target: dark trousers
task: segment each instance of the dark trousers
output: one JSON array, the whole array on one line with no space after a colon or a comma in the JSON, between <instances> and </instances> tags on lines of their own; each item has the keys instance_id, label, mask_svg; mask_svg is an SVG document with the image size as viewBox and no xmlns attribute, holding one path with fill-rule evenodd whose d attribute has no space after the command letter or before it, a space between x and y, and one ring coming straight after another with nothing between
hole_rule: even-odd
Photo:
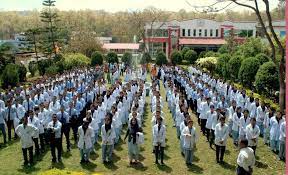
<instances>
[{"instance_id":1,"label":"dark trousers","mask_svg":"<svg viewBox=\"0 0 288 175\"><path fill-rule=\"evenodd\" d=\"M237 173L237 175L252 175L252 173L250 172L248 172L243 168L239 166L238 166L236 171Z\"/></svg>"},{"instance_id":2,"label":"dark trousers","mask_svg":"<svg viewBox=\"0 0 288 175\"><path fill-rule=\"evenodd\" d=\"M31 165L33 162L33 146L32 146L28 148L22 148L22 150L24 161L24 165L27 165L28 164L28 160L27 149L29 152L29 161Z\"/></svg>"},{"instance_id":3,"label":"dark trousers","mask_svg":"<svg viewBox=\"0 0 288 175\"><path fill-rule=\"evenodd\" d=\"M3 123L1 124L0 125L0 129L2 133L3 136L3 140L5 144L7 142L6 137L6 133L5 124Z\"/></svg>"},{"instance_id":4,"label":"dark trousers","mask_svg":"<svg viewBox=\"0 0 288 175\"><path fill-rule=\"evenodd\" d=\"M48 145L50 144L50 135L47 130L48 129L44 129L44 130L45 144Z\"/></svg>"},{"instance_id":5,"label":"dark trousers","mask_svg":"<svg viewBox=\"0 0 288 175\"><path fill-rule=\"evenodd\" d=\"M62 149L62 145L61 138L56 138L50 141L51 153L52 157L52 161L56 161L57 160L56 157L56 148L57 150L58 156L58 160L61 160Z\"/></svg>"},{"instance_id":6,"label":"dark trousers","mask_svg":"<svg viewBox=\"0 0 288 175\"><path fill-rule=\"evenodd\" d=\"M207 119L201 119L201 124L200 122L201 126L201 130L204 135L206 130L206 125Z\"/></svg>"},{"instance_id":7,"label":"dark trousers","mask_svg":"<svg viewBox=\"0 0 288 175\"><path fill-rule=\"evenodd\" d=\"M158 162L159 156L160 154L160 158L161 162L163 162L164 156L164 147L158 146L156 146L154 147L155 151L155 162L159 163Z\"/></svg>"},{"instance_id":8,"label":"dark trousers","mask_svg":"<svg viewBox=\"0 0 288 175\"><path fill-rule=\"evenodd\" d=\"M45 149L45 134L43 133L41 134L39 134L40 144L41 150L44 151Z\"/></svg>"},{"instance_id":9,"label":"dark trousers","mask_svg":"<svg viewBox=\"0 0 288 175\"><path fill-rule=\"evenodd\" d=\"M253 149L254 153L254 157L256 154L256 150L257 146L248 146Z\"/></svg>"},{"instance_id":10,"label":"dark trousers","mask_svg":"<svg viewBox=\"0 0 288 175\"><path fill-rule=\"evenodd\" d=\"M40 154L39 143L39 139L37 138L33 138L33 140L35 147L35 154L38 155Z\"/></svg>"},{"instance_id":11,"label":"dark trousers","mask_svg":"<svg viewBox=\"0 0 288 175\"><path fill-rule=\"evenodd\" d=\"M71 123L72 133L73 131L73 136L75 144L77 144L77 139L78 127L77 123L73 123L72 125Z\"/></svg>"},{"instance_id":12,"label":"dark trousers","mask_svg":"<svg viewBox=\"0 0 288 175\"><path fill-rule=\"evenodd\" d=\"M211 130L206 128L206 135L207 141L210 141L210 134Z\"/></svg>"},{"instance_id":13,"label":"dark trousers","mask_svg":"<svg viewBox=\"0 0 288 175\"><path fill-rule=\"evenodd\" d=\"M13 124L13 120L8 120L6 124L7 124L7 126L8 132L7 130L8 134L8 140L11 141L11 132L12 128L14 128ZM15 134L15 139L16 137L16 132Z\"/></svg>"},{"instance_id":14,"label":"dark trousers","mask_svg":"<svg viewBox=\"0 0 288 175\"><path fill-rule=\"evenodd\" d=\"M215 132L212 128L210 131L210 136L211 134L209 142L210 144L210 146L211 148L214 143L215 137L215 133L213 132Z\"/></svg>"},{"instance_id":15,"label":"dark trousers","mask_svg":"<svg viewBox=\"0 0 288 175\"><path fill-rule=\"evenodd\" d=\"M226 147L227 146L222 146L216 145L216 160L218 161L220 161L218 160L223 161L225 151ZM220 156L220 160L219 158Z\"/></svg>"},{"instance_id":16,"label":"dark trousers","mask_svg":"<svg viewBox=\"0 0 288 175\"><path fill-rule=\"evenodd\" d=\"M199 117L200 115L200 113L197 113L198 125L201 126L201 121Z\"/></svg>"},{"instance_id":17,"label":"dark trousers","mask_svg":"<svg viewBox=\"0 0 288 175\"><path fill-rule=\"evenodd\" d=\"M66 140L67 148L69 151L70 149L70 125L68 124L64 124L63 126L62 124L61 133L61 142L63 138L63 133L64 135Z\"/></svg>"}]
</instances>

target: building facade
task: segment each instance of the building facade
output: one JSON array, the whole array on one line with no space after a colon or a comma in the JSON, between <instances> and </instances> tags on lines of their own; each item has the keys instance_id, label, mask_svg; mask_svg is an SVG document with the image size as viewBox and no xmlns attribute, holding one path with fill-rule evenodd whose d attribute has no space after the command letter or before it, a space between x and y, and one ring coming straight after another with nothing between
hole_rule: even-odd
<instances>
[{"instance_id":1,"label":"building facade","mask_svg":"<svg viewBox=\"0 0 288 175\"><path fill-rule=\"evenodd\" d=\"M179 21L175 20L167 22L161 22L147 23L145 26L145 35L144 42L149 51L153 57L157 51L162 51L166 53L168 58L174 49L180 49L184 47L189 47L193 49L199 53L200 52L206 50L217 50L221 45L225 44L225 37L229 35L232 30L236 40L240 42L244 41L246 37L255 37L256 35L257 22L253 21L240 21L242 22L223 21L221 22L212 20L204 19L194 19L190 20Z\"/></svg>"}]
</instances>

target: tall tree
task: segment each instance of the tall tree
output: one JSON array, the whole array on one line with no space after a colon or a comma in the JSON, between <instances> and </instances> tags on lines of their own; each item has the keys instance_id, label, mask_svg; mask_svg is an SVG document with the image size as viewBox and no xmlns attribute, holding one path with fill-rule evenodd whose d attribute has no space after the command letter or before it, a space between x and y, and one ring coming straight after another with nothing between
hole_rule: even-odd
<instances>
[{"instance_id":1,"label":"tall tree","mask_svg":"<svg viewBox=\"0 0 288 175\"><path fill-rule=\"evenodd\" d=\"M33 45L33 49L35 53L37 61L38 61L38 49L37 51L38 45L37 46L38 40L38 38L37 38L40 33L41 33L41 29L39 28L31 28L33 29L29 29L25 32L26 40L28 45L32 44Z\"/></svg>"},{"instance_id":2,"label":"tall tree","mask_svg":"<svg viewBox=\"0 0 288 175\"><path fill-rule=\"evenodd\" d=\"M48 33L48 41L47 39L48 45L48 52L50 52L50 55L53 51L56 56L57 52L56 44L57 40L56 33L57 28L56 26L56 22L59 21L57 11L56 13L55 4L56 0L44 0L42 4L44 7L44 8L41 12L41 16L40 14L41 20L42 22L46 23L46 27L45 28ZM49 44L50 46L52 48L49 48Z\"/></svg>"}]
</instances>

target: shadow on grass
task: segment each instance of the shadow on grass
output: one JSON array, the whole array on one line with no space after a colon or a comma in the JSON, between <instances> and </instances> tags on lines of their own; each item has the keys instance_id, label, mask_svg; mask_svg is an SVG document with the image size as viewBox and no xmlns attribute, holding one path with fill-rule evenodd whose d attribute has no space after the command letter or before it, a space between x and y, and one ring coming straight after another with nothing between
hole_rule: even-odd
<instances>
[{"instance_id":1,"label":"shadow on grass","mask_svg":"<svg viewBox=\"0 0 288 175\"><path fill-rule=\"evenodd\" d=\"M115 146L114 149L117 151L122 151L123 150L122 145L126 143L121 139L120 138L118 142Z\"/></svg>"},{"instance_id":2,"label":"shadow on grass","mask_svg":"<svg viewBox=\"0 0 288 175\"><path fill-rule=\"evenodd\" d=\"M161 171L162 171L166 173L171 173L172 172L172 168L165 164L163 165L157 164L157 168Z\"/></svg>"},{"instance_id":3,"label":"shadow on grass","mask_svg":"<svg viewBox=\"0 0 288 175\"><path fill-rule=\"evenodd\" d=\"M63 152L62 155L62 157L67 159L68 158L72 156L71 152Z\"/></svg>"},{"instance_id":4,"label":"shadow on grass","mask_svg":"<svg viewBox=\"0 0 288 175\"><path fill-rule=\"evenodd\" d=\"M257 168L267 169L268 167L268 165L267 164L260 161L256 160L255 165Z\"/></svg>"},{"instance_id":5,"label":"shadow on grass","mask_svg":"<svg viewBox=\"0 0 288 175\"><path fill-rule=\"evenodd\" d=\"M65 168L65 164L64 166L63 162L58 162L60 163L51 163L51 167L53 168L60 169L61 170Z\"/></svg>"},{"instance_id":6,"label":"shadow on grass","mask_svg":"<svg viewBox=\"0 0 288 175\"><path fill-rule=\"evenodd\" d=\"M98 166L94 163L92 162L90 162L86 164L81 164L81 166L82 168L91 172L94 172L96 167Z\"/></svg>"},{"instance_id":7,"label":"shadow on grass","mask_svg":"<svg viewBox=\"0 0 288 175\"><path fill-rule=\"evenodd\" d=\"M105 168L110 169L108 170L113 170L114 171L118 169L120 167L117 166L112 162L108 163L104 163Z\"/></svg>"},{"instance_id":8,"label":"shadow on grass","mask_svg":"<svg viewBox=\"0 0 288 175\"><path fill-rule=\"evenodd\" d=\"M139 163L128 166L126 167L128 168L132 168L138 171L145 171L149 168L143 165L145 164L142 164L140 161Z\"/></svg>"},{"instance_id":9,"label":"shadow on grass","mask_svg":"<svg viewBox=\"0 0 288 175\"><path fill-rule=\"evenodd\" d=\"M225 169L234 171L236 169L236 165L233 165L226 162L224 162L220 164L221 167Z\"/></svg>"},{"instance_id":10,"label":"shadow on grass","mask_svg":"<svg viewBox=\"0 0 288 175\"><path fill-rule=\"evenodd\" d=\"M112 157L113 162L117 162L121 160L121 158L117 155L114 153L113 152Z\"/></svg>"},{"instance_id":11,"label":"shadow on grass","mask_svg":"<svg viewBox=\"0 0 288 175\"><path fill-rule=\"evenodd\" d=\"M20 173L31 174L32 172L36 172L40 170L41 169L37 167L37 168L34 166L29 167L25 166L21 166L23 167L16 170Z\"/></svg>"},{"instance_id":12,"label":"shadow on grass","mask_svg":"<svg viewBox=\"0 0 288 175\"><path fill-rule=\"evenodd\" d=\"M195 173L196 174L202 174L203 172L203 168L202 168L197 165L193 164L189 166L188 167L188 171L191 172Z\"/></svg>"}]
</instances>

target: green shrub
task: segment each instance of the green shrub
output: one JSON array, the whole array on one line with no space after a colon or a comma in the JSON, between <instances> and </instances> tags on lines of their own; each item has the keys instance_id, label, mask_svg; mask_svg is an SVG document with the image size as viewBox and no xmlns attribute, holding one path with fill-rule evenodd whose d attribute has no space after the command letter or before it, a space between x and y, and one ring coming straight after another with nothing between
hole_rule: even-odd
<instances>
[{"instance_id":1,"label":"green shrub","mask_svg":"<svg viewBox=\"0 0 288 175\"><path fill-rule=\"evenodd\" d=\"M64 59L64 56L61 54L56 54L53 61L55 62L55 63Z\"/></svg>"},{"instance_id":2,"label":"green shrub","mask_svg":"<svg viewBox=\"0 0 288 175\"><path fill-rule=\"evenodd\" d=\"M18 68L19 80L21 82L25 82L26 80L27 69L26 68L23 64L17 64Z\"/></svg>"},{"instance_id":3,"label":"green shrub","mask_svg":"<svg viewBox=\"0 0 288 175\"><path fill-rule=\"evenodd\" d=\"M160 66L164 65L168 63L165 53L162 51L160 52L158 52L156 56L156 63L159 67Z\"/></svg>"},{"instance_id":4,"label":"green shrub","mask_svg":"<svg viewBox=\"0 0 288 175\"><path fill-rule=\"evenodd\" d=\"M257 58L260 64L261 65L265 63L270 61L271 59L266 55L262 53L260 53L256 55L255 58Z\"/></svg>"},{"instance_id":5,"label":"green shrub","mask_svg":"<svg viewBox=\"0 0 288 175\"><path fill-rule=\"evenodd\" d=\"M207 51L203 51L199 53L201 54L198 55L198 58L204 58L206 53L207 53Z\"/></svg>"},{"instance_id":6,"label":"green shrub","mask_svg":"<svg viewBox=\"0 0 288 175\"><path fill-rule=\"evenodd\" d=\"M38 65L36 61L30 61L28 66L29 72L30 72L32 77L33 77L38 69Z\"/></svg>"},{"instance_id":7,"label":"green shrub","mask_svg":"<svg viewBox=\"0 0 288 175\"><path fill-rule=\"evenodd\" d=\"M217 52L211 51L207 51L209 52L206 52L204 56L207 57L218 57L220 54Z\"/></svg>"},{"instance_id":8,"label":"green shrub","mask_svg":"<svg viewBox=\"0 0 288 175\"><path fill-rule=\"evenodd\" d=\"M230 78L235 81L238 79L238 75L242 60L242 57L238 55L236 55L232 57L228 62L228 71L230 75Z\"/></svg>"},{"instance_id":9,"label":"green shrub","mask_svg":"<svg viewBox=\"0 0 288 175\"><path fill-rule=\"evenodd\" d=\"M152 59L149 53L148 52L144 52L140 61L140 64L146 64L152 61Z\"/></svg>"},{"instance_id":10,"label":"green shrub","mask_svg":"<svg viewBox=\"0 0 288 175\"><path fill-rule=\"evenodd\" d=\"M45 73L46 68L53 64L53 61L50 59L44 59L39 61L38 62L38 67L39 73L42 77Z\"/></svg>"},{"instance_id":11,"label":"green shrub","mask_svg":"<svg viewBox=\"0 0 288 175\"><path fill-rule=\"evenodd\" d=\"M182 61L182 56L180 52L176 50L174 50L173 52L172 50L171 57L171 61L173 65L176 65L181 63Z\"/></svg>"},{"instance_id":12,"label":"green shrub","mask_svg":"<svg viewBox=\"0 0 288 175\"><path fill-rule=\"evenodd\" d=\"M262 42L260 38L256 38L253 37L249 38L243 44L239 46L237 52L238 54L242 54L244 57L245 58L254 57L258 54L260 53L264 53L267 49L267 46Z\"/></svg>"},{"instance_id":13,"label":"green shrub","mask_svg":"<svg viewBox=\"0 0 288 175\"><path fill-rule=\"evenodd\" d=\"M45 74L49 76L53 76L57 74L58 72L58 67L55 65L50 65L52 66L47 67L45 71Z\"/></svg>"},{"instance_id":14,"label":"green shrub","mask_svg":"<svg viewBox=\"0 0 288 175\"><path fill-rule=\"evenodd\" d=\"M93 53L91 57L91 66L102 65L103 63L103 57L102 53L101 53L97 51Z\"/></svg>"},{"instance_id":15,"label":"green shrub","mask_svg":"<svg viewBox=\"0 0 288 175\"><path fill-rule=\"evenodd\" d=\"M188 47L183 47L181 51L181 52L183 59L182 57L183 61L185 58L184 58L186 53L191 49Z\"/></svg>"},{"instance_id":16,"label":"green shrub","mask_svg":"<svg viewBox=\"0 0 288 175\"><path fill-rule=\"evenodd\" d=\"M5 88L9 86L7 85L16 86L19 82L19 76L18 69L18 65L10 63L11 64L6 65L3 72L2 77L3 84L2 82L2 84Z\"/></svg>"},{"instance_id":17,"label":"green shrub","mask_svg":"<svg viewBox=\"0 0 288 175\"><path fill-rule=\"evenodd\" d=\"M197 54L194 50L191 50L187 51L184 57L186 61L187 60L190 64L194 64L197 59Z\"/></svg>"},{"instance_id":18,"label":"green shrub","mask_svg":"<svg viewBox=\"0 0 288 175\"><path fill-rule=\"evenodd\" d=\"M216 67L216 72L225 79L227 80L230 77L228 69L228 63L231 58L231 55L229 54L221 54L218 59Z\"/></svg>"},{"instance_id":19,"label":"green shrub","mask_svg":"<svg viewBox=\"0 0 288 175\"><path fill-rule=\"evenodd\" d=\"M260 66L260 67L257 72L255 79L255 84L257 91L261 92L262 93L266 93L271 94L272 91L275 91L279 89L279 84L278 73L276 65L271 61L269 61Z\"/></svg>"},{"instance_id":20,"label":"green shrub","mask_svg":"<svg viewBox=\"0 0 288 175\"><path fill-rule=\"evenodd\" d=\"M81 67L90 65L91 61L89 58L84 55L80 53L71 53L69 54L65 54L64 57L64 66L65 70L69 70L77 67Z\"/></svg>"},{"instance_id":21,"label":"green shrub","mask_svg":"<svg viewBox=\"0 0 288 175\"><path fill-rule=\"evenodd\" d=\"M215 57L204 57L206 58L201 58L196 61L196 64L199 66L203 69L209 71L213 76L217 63L217 58Z\"/></svg>"},{"instance_id":22,"label":"green shrub","mask_svg":"<svg viewBox=\"0 0 288 175\"><path fill-rule=\"evenodd\" d=\"M252 85L255 79L255 76L258 70L260 65L259 61L255 57L251 57L251 58L244 59L241 64L241 68L240 66L238 77L242 84L247 87L252 87Z\"/></svg>"},{"instance_id":23,"label":"green shrub","mask_svg":"<svg viewBox=\"0 0 288 175\"><path fill-rule=\"evenodd\" d=\"M117 54L114 52L109 52L106 57L107 57L107 62L110 63L118 63L119 62Z\"/></svg>"},{"instance_id":24,"label":"green shrub","mask_svg":"<svg viewBox=\"0 0 288 175\"><path fill-rule=\"evenodd\" d=\"M132 63L132 54L129 52L125 52L122 57L121 61L125 63L125 64L130 66Z\"/></svg>"},{"instance_id":25,"label":"green shrub","mask_svg":"<svg viewBox=\"0 0 288 175\"><path fill-rule=\"evenodd\" d=\"M222 45L218 50L218 53L223 54L229 53L228 49L228 45L226 44Z\"/></svg>"}]
</instances>

